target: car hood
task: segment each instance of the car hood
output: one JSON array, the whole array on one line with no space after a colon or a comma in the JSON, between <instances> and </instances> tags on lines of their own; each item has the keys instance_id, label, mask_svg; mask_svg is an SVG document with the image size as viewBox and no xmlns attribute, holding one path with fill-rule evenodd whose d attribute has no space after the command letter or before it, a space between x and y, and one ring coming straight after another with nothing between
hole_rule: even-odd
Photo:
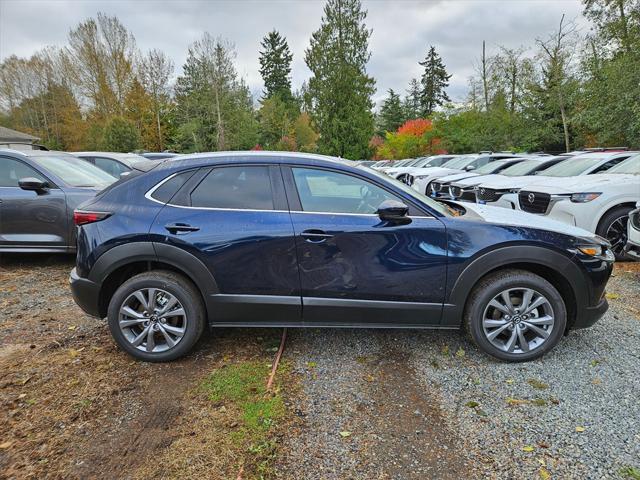
<instances>
[{"instance_id":1,"label":"car hood","mask_svg":"<svg viewBox=\"0 0 640 480\"><path fill-rule=\"evenodd\" d=\"M585 237L594 238L595 234L577 227L554 220L547 217L535 215L518 210L513 210L505 208L473 203L460 203L465 209L470 210L482 218L485 222L504 225L541 229L578 237Z\"/></svg>"},{"instance_id":2,"label":"car hood","mask_svg":"<svg viewBox=\"0 0 640 480\"><path fill-rule=\"evenodd\" d=\"M439 179L442 183L458 183L458 181L472 177L479 177L478 173L468 172L463 172L461 173L457 173L444 176Z\"/></svg>"},{"instance_id":3,"label":"car hood","mask_svg":"<svg viewBox=\"0 0 640 480\"><path fill-rule=\"evenodd\" d=\"M505 178L501 175L497 174L488 174L486 175L477 175L469 177L465 177L459 181L453 182L456 185L464 187L465 186L475 186L483 183L487 181L491 181L494 178Z\"/></svg>"},{"instance_id":4,"label":"car hood","mask_svg":"<svg viewBox=\"0 0 640 480\"><path fill-rule=\"evenodd\" d=\"M480 184L480 185L484 187L498 190L505 189L517 189L525 187L528 185L544 181L544 178L550 178L532 175L530 176L514 176L492 175L484 179Z\"/></svg>"},{"instance_id":5,"label":"car hood","mask_svg":"<svg viewBox=\"0 0 640 480\"><path fill-rule=\"evenodd\" d=\"M452 174L457 173L461 173L462 171L458 169L454 169L442 167L428 167L426 168L419 168L413 169L409 173L414 176L418 176L422 175L434 177L434 176L441 177Z\"/></svg>"},{"instance_id":6,"label":"car hood","mask_svg":"<svg viewBox=\"0 0 640 480\"><path fill-rule=\"evenodd\" d=\"M590 190L603 188L614 189L618 186L640 184L640 176L631 174L594 174L594 175L574 177L545 177L544 179L538 178L536 182L527 186L527 190L549 193L572 193L589 191Z\"/></svg>"}]
</instances>

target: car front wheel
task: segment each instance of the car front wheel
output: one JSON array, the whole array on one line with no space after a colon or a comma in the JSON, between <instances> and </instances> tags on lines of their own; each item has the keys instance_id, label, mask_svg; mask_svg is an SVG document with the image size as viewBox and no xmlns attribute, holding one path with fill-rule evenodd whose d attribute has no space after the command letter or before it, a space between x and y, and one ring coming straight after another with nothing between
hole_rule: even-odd
<instances>
[{"instance_id":1,"label":"car front wheel","mask_svg":"<svg viewBox=\"0 0 640 480\"><path fill-rule=\"evenodd\" d=\"M623 206L613 209L602 217L596 230L597 234L607 239L611 244L613 253L618 261L623 261L627 259L627 254L623 251L627 241L627 225L629 212L634 208L630 207Z\"/></svg>"},{"instance_id":2,"label":"car front wheel","mask_svg":"<svg viewBox=\"0 0 640 480\"><path fill-rule=\"evenodd\" d=\"M189 280L182 276L170 271L149 271L135 276L123 283L113 295L108 308L108 323L112 336L122 349L137 359L153 362L160 362L173 360L188 353L201 336L204 326L204 309L200 294Z\"/></svg>"},{"instance_id":3,"label":"car front wheel","mask_svg":"<svg viewBox=\"0 0 640 480\"><path fill-rule=\"evenodd\" d=\"M555 287L542 277L524 270L506 270L488 276L481 280L471 293L465 311L465 322L467 329L475 343L485 352L499 359L514 362L529 361L540 357L553 348L560 341L566 326L566 308L562 297Z\"/></svg>"}]
</instances>

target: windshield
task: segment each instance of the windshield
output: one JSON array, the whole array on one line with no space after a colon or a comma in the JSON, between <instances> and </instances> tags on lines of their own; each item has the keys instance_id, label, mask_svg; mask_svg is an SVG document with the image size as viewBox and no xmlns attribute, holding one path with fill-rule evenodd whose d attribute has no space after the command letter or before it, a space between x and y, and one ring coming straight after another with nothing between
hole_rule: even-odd
<instances>
[{"instance_id":1,"label":"windshield","mask_svg":"<svg viewBox=\"0 0 640 480\"><path fill-rule=\"evenodd\" d=\"M463 156L465 157L461 157L455 158L444 164L442 166L447 168L456 169L463 169L467 166L473 163L478 157L469 157Z\"/></svg>"},{"instance_id":2,"label":"windshield","mask_svg":"<svg viewBox=\"0 0 640 480\"><path fill-rule=\"evenodd\" d=\"M626 174L640 174L640 154L630 158L613 167L609 170L603 173Z\"/></svg>"},{"instance_id":3,"label":"windshield","mask_svg":"<svg viewBox=\"0 0 640 480\"><path fill-rule=\"evenodd\" d=\"M537 160L528 160L516 164L509 167L500 172L501 175L510 176L515 176L526 175L538 167L543 163Z\"/></svg>"},{"instance_id":4,"label":"windshield","mask_svg":"<svg viewBox=\"0 0 640 480\"><path fill-rule=\"evenodd\" d=\"M392 183L398 188L420 202L425 204L442 214L448 216L456 216L455 210L422 194L405 184L393 178L374 170L368 170L367 168L368 173L373 173L385 183ZM362 168L361 166L356 168Z\"/></svg>"},{"instance_id":5,"label":"windshield","mask_svg":"<svg viewBox=\"0 0 640 480\"><path fill-rule=\"evenodd\" d=\"M483 174L488 174L493 173L499 170L506 162L502 162L499 161L495 162L491 162L484 165L478 168L473 171L474 173Z\"/></svg>"},{"instance_id":6,"label":"windshield","mask_svg":"<svg viewBox=\"0 0 640 480\"><path fill-rule=\"evenodd\" d=\"M595 166L602 161L604 157L600 156L591 156L587 157L576 157L565 160L543 171L543 176L566 177L580 175L590 168Z\"/></svg>"},{"instance_id":7,"label":"windshield","mask_svg":"<svg viewBox=\"0 0 640 480\"><path fill-rule=\"evenodd\" d=\"M84 160L70 156L65 155L55 156L38 156L30 157L34 162L56 175L69 185L75 187L104 187L116 181L116 178L107 173Z\"/></svg>"}]
</instances>

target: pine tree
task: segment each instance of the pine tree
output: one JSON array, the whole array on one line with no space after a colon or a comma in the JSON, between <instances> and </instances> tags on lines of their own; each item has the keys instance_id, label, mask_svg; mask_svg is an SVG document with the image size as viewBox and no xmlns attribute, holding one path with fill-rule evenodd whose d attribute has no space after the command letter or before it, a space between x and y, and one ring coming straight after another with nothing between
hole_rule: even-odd
<instances>
[{"instance_id":1,"label":"pine tree","mask_svg":"<svg viewBox=\"0 0 640 480\"><path fill-rule=\"evenodd\" d=\"M392 132L398 130L396 129L406 121L405 112L401 100L400 95L396 93L393 89L388 89L389 96L382 103L378 117L378 129L379 133L384 134L384 132Z\"/></svg>"},{"instance_id":2,"label":"pine tree","mask_svg":"<svg viewBox=\"0 0 640 480\"><path fill-rule=\"evenodd\" d=\"M312 73L308 86L307 94L310 99L312 117L319 130L320 135L318 146L321 153L329 154L354 159L369 157L369 141L374 132L374 122L371 97L375 90L375 80L366 74L366 65L370 57L368 42L371 32L364 23L366 12L362 8L360 0L328 0L324 8L324 13L320 28L312 34L310 46L305 53L305 61Z\"/></svg>"},{"instance_id":3,"label":"pine tree","mask_svg":"<svg viewBox=\"0 0 640 480\"><path fill-rule=\"evenodd\" d=\"M419 117L421 112L421 88L419 83L414 77L410 82L409 87L407 90L407 95L405 96L404 103L405 117L408 119L414 119Z\"/></svg>"},{"instance_id":4,"label":"pine tree","mask_svg":"<svg viewBox=\"0 0 640 480\"><path fill-rule=\"evenodd\" d=\"M279 34L275 29L264 37L261 43L262 48L259 59L260 67L260 71L265 87L263 94L264 99L272 98L274 95L278 95L283 101L288 102L292 99L290 73L291 75L291 63L293 56L290 51L286 39Z\"/></svg>"},{"instance_id":5,"label":"pine tree","mask_svg":"<svg viewBox=\"0 0 640 480\"><path fill-rule=\"evenodd\" d=\"M450 100L445 91L449 84L448 80L452 77L447 73L445 66L442 61L441 57L436 53L435 47L431 46L424 61L419 63L425 70L421 78L422 89L421 94L421 114L425 117L430 116L435 110L439 106Z\"/></svg>"}]
</instances>

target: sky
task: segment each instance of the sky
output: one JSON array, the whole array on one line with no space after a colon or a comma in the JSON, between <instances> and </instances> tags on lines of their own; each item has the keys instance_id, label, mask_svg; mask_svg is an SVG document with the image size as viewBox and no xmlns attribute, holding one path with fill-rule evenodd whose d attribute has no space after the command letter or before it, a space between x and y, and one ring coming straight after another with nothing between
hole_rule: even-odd
<instances>
[{"instance_id":1,"label":"sky","mask_svg":"<svg viewBox=\"0 0 640 480\"><path fill-rule=\"evenodd\" d=\"M12 55L27 56L48 45L64 46L69 31L80 22L101 12L117 16L134 35L141 51L157 48L167 53L176 65L175 75L179 75L190 44L200 38L206 30L214 36L222 36L234 43L237 51L236 68L257 97L262 89L258 58L261 38L274 28L286 37L294 57L292 65L292 83L296 89L311 75L304 62L304 51L308 47L310 35L320 26L324 0L181 0L0 0L0 60ZM447 92L453 101L463 101L466 95L468 79L473 73L481 53L482 41L486 41L488 55L498 50L499 45L514 48L522 46L534 48L536 38L546 38L557 26L563 13L569 20L575 20L583 33L589 26L582 16L582 4L577 0L362 0L363 6L368 12L366 24L373 31L370 41L371 58L367 70L376 80L377 91L373 99L379 104L389 88L404 93L411 78L420 76L421 68L418 64L424 57L429 46L434 45L452 76Z\"/></svg>"}]
</instances>

